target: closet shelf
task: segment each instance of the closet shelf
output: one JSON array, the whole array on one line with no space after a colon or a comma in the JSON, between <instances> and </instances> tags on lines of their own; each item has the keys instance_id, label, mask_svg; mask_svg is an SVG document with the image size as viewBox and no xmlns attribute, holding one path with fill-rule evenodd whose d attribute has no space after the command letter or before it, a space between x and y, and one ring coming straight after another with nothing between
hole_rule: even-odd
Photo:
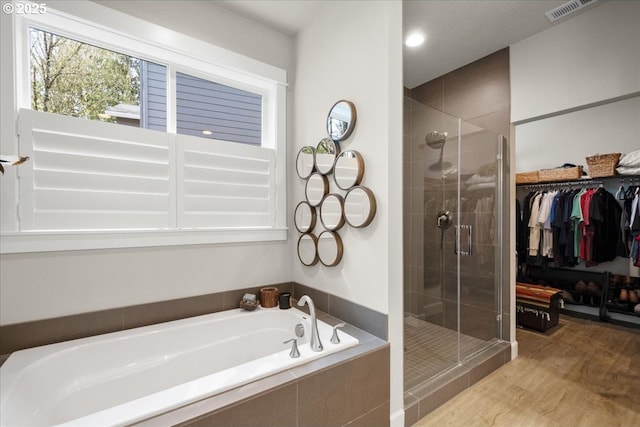
<instances>
[{"instance_id":1,"label":"closet shelf","mask_svg":"<svg viewBox=\"0 0 640 427\"><path fill-rule=\"evenodd\" d=\"M640 185L640 175L615 175L617 176L595 178L587 177L574 180L532 183L522 183L516 184L517 187L522 188L538 188L561 187L585 187L590 186L595 187L618 182L622 185Z\"/></svg>"}]
</instances>

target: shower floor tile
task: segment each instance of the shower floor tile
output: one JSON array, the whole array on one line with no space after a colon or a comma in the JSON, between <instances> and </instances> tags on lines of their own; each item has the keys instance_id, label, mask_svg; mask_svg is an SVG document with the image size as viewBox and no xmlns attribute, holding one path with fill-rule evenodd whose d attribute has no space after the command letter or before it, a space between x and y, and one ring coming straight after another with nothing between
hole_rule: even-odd
<instances>
[{"instance_id":1,"label":"shower floor tile","mask_svg":"<svg viewBox=\"0 0 640 427\"><path fill-rule=\"evenodd\" d=\"M457 332L413 317L405 317L404 322L404 390L406 391L456 365L458 356L457 347ZM477 338L460 335L461 354L469 354L486 346L486 342Z\"/></svg>"}]
</instances>

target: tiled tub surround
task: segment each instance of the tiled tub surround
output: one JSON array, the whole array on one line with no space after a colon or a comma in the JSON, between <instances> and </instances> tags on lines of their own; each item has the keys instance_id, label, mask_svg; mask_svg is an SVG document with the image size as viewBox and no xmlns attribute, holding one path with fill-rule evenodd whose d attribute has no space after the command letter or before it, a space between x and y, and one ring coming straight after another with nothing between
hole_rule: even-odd
<instances>
[{"instance_id":1,"label":"tiled tub surround","mask_svg":"<svg viewBox=\"0 0 640 427\"><path fill-rule=\"evenodd\" d=\"M257 381L138 424L142 426L165 427L170 425L189 426L283 426L294 427L321 426L380 427L389 425L390 411L389 400L390 378L389 345L380 339L348 324L343 330L360 341L359 345ZM340 321L321 312L317 318L332 325Z\"/></svg>"},{"instance_id":2,"label":"tiled tub surround","mask_svg":"<svg viewBox=\"0 0 640 427\"><path fill-rule=\"evenodd\" d=\"M296 426L321 425L325 426L360 425L366 426L389 425L389 348L386 342L386 316L341 299L299 284L288 283L275 285L282 291L291 291L296 299L308 293L315 301L319 319L331 325L338 323L338 319L321 311L337 313L348 309L347 316L338 317L349 322L344 331L357 338L361 343L357 346L259 380L145 421L141 425L279 425ZM136 327L133 323L150 324L198 315L203 312L220 311L228 304L227 309L236 307L244 292L256 292L263 286L217 294L159 303L1 327L0 342L4 353L27 347L77 338L91 335ZM383 335L383 339L355 327L349 317L359 324L368 323L367 328ZM218 306L220 310L210 310Z\"/></svg>"},{"instance_id":3,"label":"tiled tub surround","mask_svg":"<svg viewBox=\"0 0 640 427\"><path fill-rule=\"evenodd\" d=\"M332 327L319 318L318 329L325 348L320 352L312 351L309 344L311 322L307 314L297 309L284 310L260 308L252 312L236 309L40 347L17 352L2 366L2 406L0 417L2 425L123 425L128 425L155 417L238 387L357 346L360 342L345 331L340 331L341 343L330 343ZM296 324L303 324L306 332L298 341L299 358L290 358L289 346L282 343L293 337Z\"/></svg>"},{"instance_id":4,"label":"tiled tub surround","mask_svg":"<svg viewBox=\"0 0 640 427\"><path fill-rule=\"evenodd\" d=\"M298 283L289 283L267 284L260 286L167 301L132 306L29 322L0 326L0 363L12 352L27 348L117 331L236 308L245 293L259 294L260 288L275 286L282 292L291 292L293 298L297 299L306 294L313 299L316 309L339 318L384 340L387 340L387 316L354 303ZM306 306L299 309L307 311Z\"/></svg>"}]
</instances>

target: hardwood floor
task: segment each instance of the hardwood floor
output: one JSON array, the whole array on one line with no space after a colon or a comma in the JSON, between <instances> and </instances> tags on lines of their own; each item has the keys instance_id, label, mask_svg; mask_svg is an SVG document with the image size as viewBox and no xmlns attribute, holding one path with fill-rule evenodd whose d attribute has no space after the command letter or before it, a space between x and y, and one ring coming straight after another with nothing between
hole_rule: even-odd
<instances>
[{"instance_id":1,"label":"hardwood floor","mask_svg":"<svg viewBox=\"0 0 640 427\"><path fill-rule=\"evenodd\" d=\"M640 426L640 330L563 316L558 326L544 334L518 328L519 357L500 368L417 422L413 427L474 426L518 427L603 427L608 426L635 427Z\"/></svg>"}]
</instances>

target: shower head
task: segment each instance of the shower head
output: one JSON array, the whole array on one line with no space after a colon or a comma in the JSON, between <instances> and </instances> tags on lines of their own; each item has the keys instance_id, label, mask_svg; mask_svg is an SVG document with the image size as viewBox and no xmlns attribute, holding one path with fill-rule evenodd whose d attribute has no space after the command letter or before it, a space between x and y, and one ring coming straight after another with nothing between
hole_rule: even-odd
<instances>
[{"instance_id":1,"label":"shower head","mask_svg":"<svg viewBox=\"0 0 640 427\"><path fill-rule=\"evenodd\" d=\"M442 149L445 144L447 136L447 132L432 131L426 135L425 140L426 144L431 148L436 149Z\"/></svg>"}]
</instances>

